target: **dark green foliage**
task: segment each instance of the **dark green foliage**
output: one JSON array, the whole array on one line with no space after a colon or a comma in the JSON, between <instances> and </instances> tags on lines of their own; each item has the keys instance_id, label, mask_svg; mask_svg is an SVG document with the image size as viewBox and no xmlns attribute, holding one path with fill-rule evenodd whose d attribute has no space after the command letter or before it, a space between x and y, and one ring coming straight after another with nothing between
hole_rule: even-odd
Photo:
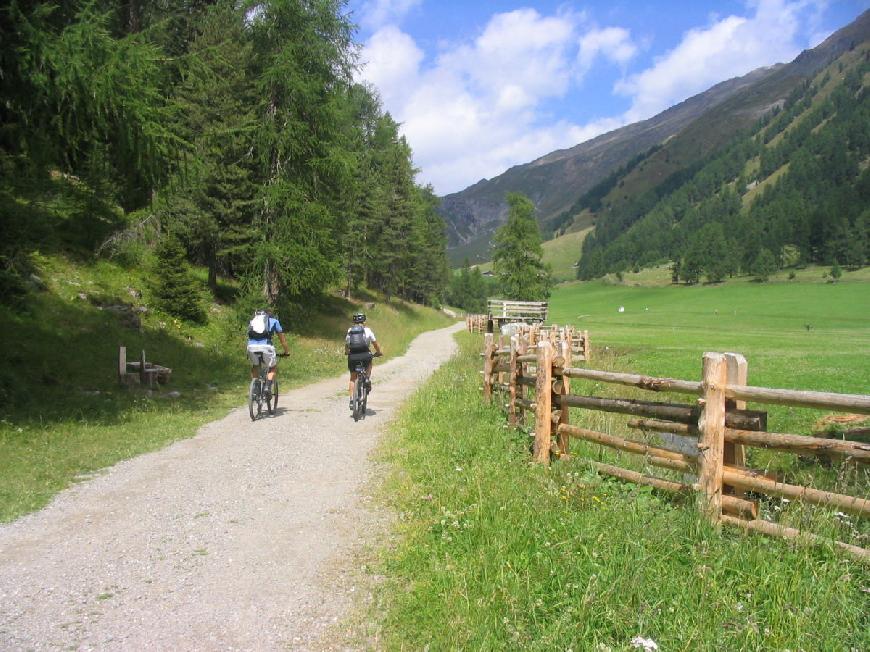
<instances>
[{"instance_id":1,"label":"dark green foliage","mask_svg":"<svg viewBox=\"0 0 870 652\"><path fill-rule=\"evenodd\" d=\"M165 312L185 320L200 323L205 322L205 314L197 282L191 275L187 265L185 251L177 237L171 234L165 234L160 240L155 250L156 262L154 273L156 282L153 292L159 308Z\"/></svg>"},{"instance_id":2,"label":"dark green foliage","mask_svg":"<svg viewBox=\"0 0 870 652\"><path fill-rule=\"evenodd\" d=\"M768 280L771 274L776 271L776 261L772 253L766 248L762 248L759 252L752 265L751 272L759 281L764 282Z\"/></svg>"},{"instance_id":3,"label":"dark green foliage","mask_svg":"<svg viewBox=\"0 0 870 652\"><path fill-rule=\"evenodd\" d=\"M508 193L507 198L509 214L507 223L498 229L493 239L493 266L502 292L506 298L516 300L545 300L549 295L551 284L550 274L542 260L543 253L540 234L534 214L534 204L526 197L518 193Z\"/></svg>"},{"instance_id":4,"label":"dark green foliage","mask_svg":"<svg viewBox=\"0 0 870 652\"><path fill-rule=\"evenodd\" d=\"M479 314L486 311L487 299L490 295L495 293L495 288L491 288L478 267L471 269L467 258L460 271L452 276L447 288L447 300L449 304L462 309L469 313Z\"/></svg>"},{"instance_id":5,"label":"dark green foliage","mask_svg":"<svg viewBox=\"0 0 870 652\"><path fill-rule=\"evenodd\" d=\"M694 170L680 172L652 190L610 208L605 206L598 212L595 231L584 242L577 277L588 280L613 271L652 264L662 259L681 260L680 278L693 282L703 275L712 282L741 271L753 274L762 248L774 257L774 267L810 262L828 264L836 257L853 270L866 264L867 255L867 207L870 202L870 174L865 163L870 153L866 124L870 124L870 104L862 81L870 66L859 58L846 56L845 74L829 95L820 95L824 83L802 83L794 90L782 108L761 119L752 132L735 139ZM703 231L709 225L718 225L724 239L715 243L724 255L717 262L711 254L711 230ZM763 189L744 205L744 194L763 183Z\"/></svg>"},{"instance_id":6,"label":"dark green foliage","mask_svg":"<svg viewBox=\"0 0 870 652\"><path fill-rule=\"evenodd\" d=\"M444 228L432 191L416 185L410 148L374 93L351 79L356 56L350 21L341 0L270 0L255 7L226 0L175 0L113 4L76 0L55 6L15 1L0 11L0 120L0 263L4 298L20 295L32 250L49 246L86 256L118 249L102 245L110 238L141 254L150 244L136 224L147 221L179 238L188 261L208 267L208 287L217 295L219 275L237 280L268 303L310 303L341 282L351 288L362 284L421 303L439 304L447 279ZM51 203L50 219L42 219L39 207Z\"/></svg>"}]
</instances>

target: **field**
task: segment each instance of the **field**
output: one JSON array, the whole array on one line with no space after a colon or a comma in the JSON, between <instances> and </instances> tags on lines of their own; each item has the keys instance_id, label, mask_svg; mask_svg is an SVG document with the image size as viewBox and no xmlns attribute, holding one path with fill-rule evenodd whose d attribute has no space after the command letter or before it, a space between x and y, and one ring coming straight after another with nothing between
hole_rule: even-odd
<instances>
[{"instance_id":1,"label":"field","mask_svg":"<svg viewBox=\"0 0 870 652\"><path fill-rule=\"evenodd\" d=\"M577 283L558 287L551 297L550 320L558 324L569 323L589 331L594 346L615 348L620 354L618 366L645 374L695 379L700 377L701 355L706 351L732 351L744 354L749 362L749 384L777 387L855 393L870 392L870 367L867 354L870 349L870 286L864 283L822 283L790 282L761 284L744 282L710 286L678 287L638 287L600 283Z\"/></svg>"},{"instance_id":2,"label":"field","mask_svg":"<svg viewBox=\"0 0 870 652\"><path fill-rule=\"evenodd\" d=\"M870 648L870 572L868 568L829 549L794 546L784 541L725 530L719 534L703 524L690 504L678 504L648 489L599 478L579 457L547 467L529 464L529 439L523 432L507 430L501 410L484 405L479 391L480 335L462 334L462 354L437 373L435 379L407 406L380 454L393 471L381 490L381 499L400 515L392 538L368 571L382 578L366 618L373 626L366 634L386 649L562 650L629 651L636 636L654 640L660 650L861 650ZM599 342L622 346L631 339L631 327L624 324L604 333L610 299L604 287L596 299L594 288L587 288L586 311L595 316ZM693 345L682 346L676 333L670 340L687 360L694 359ZM657 329L649 324L644 332L651 341ZM687 332L693 338L704 335L702 327Z\"/></svg>"},{"instance_id":3,"label":"field","mask_svg":"<svg viewBox=\"0 0 870 652\"><path fill-rule=\"evenodd\" d=\"M33 295L25 310L0 309L0 329L6 335L0 343L0 503L0 521L8 521L46 504L57 492L115 462L193 435L200 425L220 417L245 401L249 371L244 353L245 317L238 314L231 303L209 303L209 325L199 326L184 323L150 309L149 266L124 267L109 261L79 261L58 255L34 257L46 289ZM294 313L278 315L288 333L292 355L280 363L279 379L284 389L345 371L343 340L350 314L362 306L336 297L324 297L318 304L301 307ZM388 305L378 296L364 296L366 313L388 357L401 354L417 333L448 324L450 320L435 310L394 301ZM128 346L128 356L135 360L144 348L148 359L173 368L171 383L154 391L119 389L116 378L118 345ZM106 307L124 305L140 309L141 328L124 324L126 318ZM231 297L235 288L223 285L220 293Z\"/></svg>"}]
</instances>

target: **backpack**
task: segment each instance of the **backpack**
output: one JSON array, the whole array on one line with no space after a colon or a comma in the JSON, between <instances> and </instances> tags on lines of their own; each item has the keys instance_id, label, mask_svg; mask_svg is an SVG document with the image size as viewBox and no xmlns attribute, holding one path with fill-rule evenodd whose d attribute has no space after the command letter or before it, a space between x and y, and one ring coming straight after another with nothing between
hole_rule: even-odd
<instances>
[{"instance_id":1,"label":"backpack","mask_svg":"<svg viewBox=\"0 0 870 652\"><path fill-rule=\"evenodd\" d=\"M254 340L267 340L271 341L272 333L270 327L270 321L271 315L263 311L257 311L249 323L248 338Z\"/></svg>"},{"instance_id":2,"label":"backpack","mask_svg":"<svg viewBox=\"0 0 870 652\"><path fill-rule=\"evenodd\" d=\"M365 328L361 325L353 325L348 332L348 347L350 353L364 353L369 352L369 344L365 334Z\"/></svg>"}]
</instances>

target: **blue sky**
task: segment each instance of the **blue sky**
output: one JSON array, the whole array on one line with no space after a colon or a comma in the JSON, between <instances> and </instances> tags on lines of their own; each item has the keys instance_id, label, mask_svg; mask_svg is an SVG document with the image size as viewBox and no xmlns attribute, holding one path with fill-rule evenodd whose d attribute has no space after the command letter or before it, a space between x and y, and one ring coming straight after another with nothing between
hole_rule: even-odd
<instances>
[{"instance_id":1,"label":"blue sky","mask_svg":"<svg viewBox=\"0 0 870 652\"><path fill-rule=\"evenodd\" d=\"M418 181L432 184L439 195L450 193L561 148L569 147L607 131L651 116L719 82L774 63L791 61L801 50L812 47L870 7L870 0L681 0L659 1L627 0L554 1L350 0L349 7L361 46L359 78L377 88L385 108L401 123L420 171Z\"/></svg>"}]
</instances>

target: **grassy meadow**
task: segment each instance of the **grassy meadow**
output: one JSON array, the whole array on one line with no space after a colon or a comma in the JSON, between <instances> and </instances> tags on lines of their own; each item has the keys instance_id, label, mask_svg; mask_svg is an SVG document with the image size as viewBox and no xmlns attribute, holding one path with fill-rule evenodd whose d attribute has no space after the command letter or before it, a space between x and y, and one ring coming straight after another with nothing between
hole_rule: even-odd
<instances>
[{"instance_id":1,"label":"grassy meadow","mask_svg":"<svg viewBox=\"0 0 870 652\"><path fill-rule=\"evenodd\" d=\"M148 265L127 267L105 260L83 262L63 255L33 256L45 289L33 294L26 310L0 309L0 329L5 334L0 347L0 523L44 506L57 492L115 462L194 434L199 426L245 402L249 367L244 351L246 325L231 303L236 288L222 284L219 293L228 301L209 303L209 324L197 327L152 310ZM367 295L353 302L330 296L293 314L278 314L288 335L292 355L279 363L281 387L287 389L346 370L342 341L352 312L363 307L388 357L401 354L417 333L449 324L450 319L435 310ZM173 369L171 382L154 390L118 388L116 378L118 345L128 346L128 358L135 360L144 348L148 359ZM138 327L110 307L123 305L133 308L142 324ZM198 270L204 287L204 271Z\"/></svg>"},{"instance_id":2,"label":"grassy meadow","mask_svg":"<svg viewBox=\"0 0 870 652\"><path fill-rule=\"evenodd\" d=\"M870 650L870 568L826 547L810 548L760 536L747 536L732 530L714 531L701 522L691 505L663 497L652 490L599 477L578 457L546 467L530 464L528 435L506 427L502 411L483 404L479 389L480 335L460 334L462 350L404 409L379 455L391 469L380 496L399 516L393 535L369 570L382 578L367 616L372 629L365 634L386 650L552 650L631 651L634 637L651 638L662 651L766 650ZM610 321L609 298L594 286L585 288L583 312L588 313L598 342L629 349L631 327ZM694 343L715 326L701 321L692 329L666 336L658 352L677 350L687 369L695 358ZM554 296L555 311L566 311L581 295L576 295ZM655 363L655 354L635 347L633 364ZM643 343L654 342L661 328L643 321ZM774 312L761 322L772 341L777 322ZM688 314L706 314L701 302ZM616 297L627 305L632 295Z\"/></svg>"}]
</instances>

